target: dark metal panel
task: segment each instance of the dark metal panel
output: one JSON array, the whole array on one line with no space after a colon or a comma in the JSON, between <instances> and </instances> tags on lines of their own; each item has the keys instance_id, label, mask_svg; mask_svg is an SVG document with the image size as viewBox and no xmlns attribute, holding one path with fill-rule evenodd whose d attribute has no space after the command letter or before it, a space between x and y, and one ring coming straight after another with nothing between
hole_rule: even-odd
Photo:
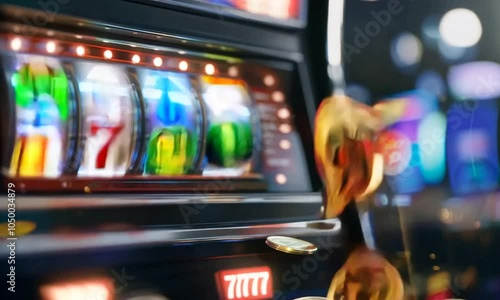
<instances>
[{"instance_id":1,"label":"dark metal panel","mask_svg":"<svg viewBox=\"0 0 500 300\"><path fill-rule=\"evenodd\" d=\"M18 221L31 222L36 223L37 227L35 233L58 233L77 234L83 232L95 231L100 232L114 230L136 230L153 227L162 228L187 228L213 226L229 226L274 223L300 221L317 219L320 214L321 198L319 194L296 194L264 195L253 194L247 195L193 195L120 195L103 197L102 195L87 196L18 196L16 203L17 208L16 215ZM6 205L4 217L0 217L0 221L7 221Z\"/></svg>"},{"instance_id":2,"label":"dark metal panel","mask_svg":"<svg viewBox=\"0 0 500 300\"><path fill-rule=\"evenodd\" d=\"M237 44L245 46L282 51L286 53L301 53L300 40L296 32L246 24L236 21L227 20L223 18L211 18L144 4L119 0L58 0L45 0L35 1L23 0L19 1L13 0L1 0L0 4L16 5L39 10L35 15L25 19L24 23L38 27L45 27L51 19L62 14L76 17L85 18L95 21L108 23L119 26L125 26L132 29L152 31L162 33L179 35L187 37L193 37L211 42Z\"/></svg>"}]
</instances>

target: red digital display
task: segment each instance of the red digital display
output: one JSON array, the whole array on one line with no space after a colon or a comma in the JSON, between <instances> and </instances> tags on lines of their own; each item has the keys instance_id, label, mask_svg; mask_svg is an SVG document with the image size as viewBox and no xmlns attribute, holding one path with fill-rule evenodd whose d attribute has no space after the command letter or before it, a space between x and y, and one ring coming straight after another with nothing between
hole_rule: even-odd
<instances>
[{"instance_id":1,"label":"red digital display","mask_svg":"<svg viewBox=\"0 0 500 300\"><path fill-rule=\"evenodd\" d=\"M270 267L256 267L252 268L246 268L221 271L215 274L218 285L221 299L228 300L238 299L251 300L255 300L272 299L273 295L272 278L272 273Z\"/></svg>"}]
</instances>

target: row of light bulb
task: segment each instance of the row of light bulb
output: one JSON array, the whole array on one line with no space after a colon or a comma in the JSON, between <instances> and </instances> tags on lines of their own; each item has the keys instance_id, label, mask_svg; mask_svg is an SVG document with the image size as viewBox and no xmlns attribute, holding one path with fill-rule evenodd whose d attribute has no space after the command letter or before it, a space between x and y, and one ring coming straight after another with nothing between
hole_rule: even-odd
<instances>
[{"instance_id":1,"label":"row of light bulb","mask_svg":"<svg viewBox=\"0 0 500 300\"><path fill-rule=\"evenodd\" d=\"M21 38L16 37L11 40L10 46L13 51L20 51L23 46L23 42ZM54 41L50 41L45 44L45 48L46 52L50 54L54 54L57 50L57 45ZM208 75L213 75L216 73L216 69L214 65L209 63L205 65L205 73ZM80 45L75 47L75 51L76 55L82 57L86 55L86 50L84 46ZM189 64L185 59L179 62L178 67L180 71L187 71L189 68ZM163 66L164 60L158 56L153 59L153 64L155 67L159 67ZM233 66L229 68L228 72L231 77L237 77L239 73L237 68ZM141 56L138 54L133 54L131 57L131 62L134 64L139 64L141 61ZM106 49L108 50L103 51L103 58L110 60L114 55L112 50Z\"/></svg>"},{"instance_id":2,"label":"row of light bulb","mask_svg":"<svg viewBox=\"0 0 500 300\"><path fill-rule=\"evenodd\" d=\"M14 51L20 51L23 47L23 39L16 37L10 40L10 48ZM57 44L53 41L48 41L45 45L46 52L50 54L55 54L57 51ZM263 77L263 82L268 87L276 86L276 78L269 74ZM81 45L74 47L75 54L80 57L84 57L87 52L85 47ZM216 72L216 68L213 64L209 63L205 65L204 71L208 75L214 75ZM284 96L282 92L277 91L272 94L273 101L280 103L284 101ZM228 70L228 75L231 77L239 77L239 71L236 66L231 66ZM178 63L178 69L181 71L188 71L189 67L188 61L183 60ZM164 61L159 55L153 59L153 65L158 68L163 66ZM103 51L102 55L104 59L111 60L114 55L112 50L108 49ZM130 61L134 64L139 64L142 60L140 54L132 54Z\"/></svg>"}]
</instances>

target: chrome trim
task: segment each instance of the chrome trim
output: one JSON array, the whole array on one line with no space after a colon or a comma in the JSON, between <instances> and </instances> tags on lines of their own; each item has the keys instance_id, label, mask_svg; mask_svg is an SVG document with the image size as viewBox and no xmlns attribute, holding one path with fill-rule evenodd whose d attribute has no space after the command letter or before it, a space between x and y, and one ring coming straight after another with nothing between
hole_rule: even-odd
<instances>
[{"instance_id":1,"label":"chrome trim","mask_svg":"<svg viewBox=\"0 0 500 300\"><path fill-rule=\"evenodd\" d=\"M376 245L375 238L373 232L373 227L370 221L370 213L366 211L364 212L360 212L359 215L360 222L363 235L366 246L370 249L374 250L376 249Z\"/></svg>"},{"instance_id":2,"label":"chrome trim","mask_svg":"<svg viewBox=\"0 0 500 300\"><path fill-rule=\"evenodd\" d=\"M261 239L263 244L266 237L273 235L296 237L338 235L341 231L341 222L337 219L319 221L323 223L330 223L332 226L325 226L326 230L313 225L318 222L300 222L277 224L239 227L169 230L130 231L123 232L90 234L86 235L65 235L45 234L20 237L17 242L23 246L16 249L16 255L34 255L39 254L72 251L98 250L113 247L143 247L159 245L171 245L200 242L235 241L245 241ZM7 246L10 241L3 240L0 247L0 255L7 256L10 250Z\"/></svg>"},{"instance_id":3,"label":"chrome trim","mask_svg":"<svg viewBox=\"0 0 500 300\"><path fill-rule=\"evenodd\" d=\"M309 203L316 203L320 204L322 200L321 194L315 193L299 194L260 195L259 194L239 195L160 195L162 194L154 195L148 194L147 196L139 195L116 195L103 197L101 196L81 195L75 196L29 196L18 195L16 199L16 211L31 210L45 211L57 209L78 208L117 207L170 204L175 205L184 204L188 205L197 204L240 203L280 203L284 204ZM8 206L2 206L0 211L6 211Z\"/></svg>"}]
</instances>

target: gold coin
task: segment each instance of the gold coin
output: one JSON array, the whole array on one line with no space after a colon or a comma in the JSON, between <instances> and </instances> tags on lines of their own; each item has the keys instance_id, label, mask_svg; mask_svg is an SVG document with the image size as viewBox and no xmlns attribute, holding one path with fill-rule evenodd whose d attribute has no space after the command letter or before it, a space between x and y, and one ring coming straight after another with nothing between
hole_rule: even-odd
<instances>
[{"instance_id":1,"label":"gold coin","mask_svg":"<svg viewBox=\"0 0 500 300\"><path fill-rule=\"evenodd\" d=\"M299 239L289 237L279 236L271 236L267 238L266 243L268 246L274 249L285 253L301 255L309 255L314 253L317 251L317 247L313 244Z\"/></svg>"}]
</instances>

